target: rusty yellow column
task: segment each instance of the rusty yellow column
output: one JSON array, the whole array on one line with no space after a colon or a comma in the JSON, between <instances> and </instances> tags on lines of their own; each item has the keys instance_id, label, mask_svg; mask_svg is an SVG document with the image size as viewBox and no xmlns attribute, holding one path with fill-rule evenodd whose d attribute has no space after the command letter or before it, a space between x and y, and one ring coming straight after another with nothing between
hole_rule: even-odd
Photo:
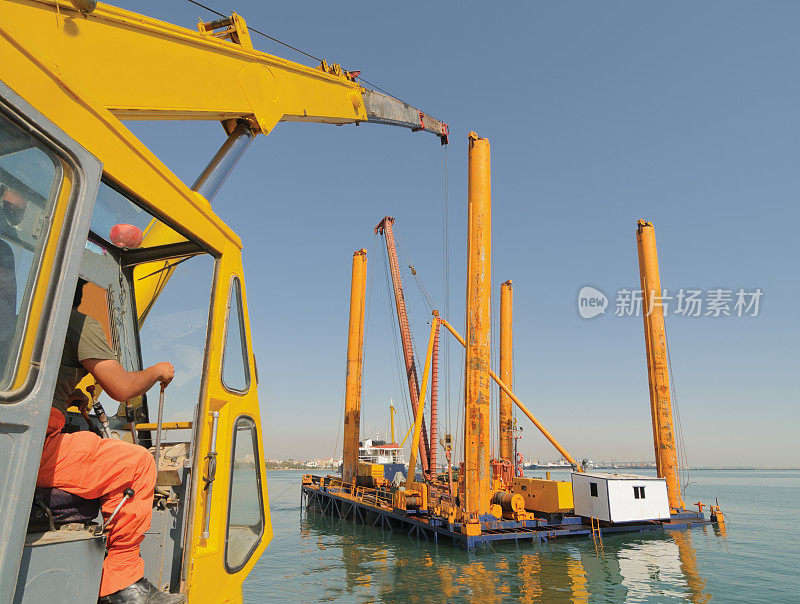
<instances>
[{"instance_id":1,"label":"rusty yellow column","mask_svg":"<svg viewBox=\"0 0 800 604\"><path fill-rule=\"evenodd\" d=\"M468 139L468 260L466 303L466 338L465 427L464 447L465 461L465 512L472 527L467 531L475 531L478 515L487 513L491 493L492 479L490 469L490 333L491 271L491 196L490 151L489 141L470 132Z\"/></svg>"},{"instance_id":2,"label":"rusty yellow column","mask_svg":"<svg viewBox=\"0 0 800 604\"><path fill-rule=\"evenodd\" d=\"M661 289L654 229L651 223L639 220L637 224L637 243L639 254L640 273L648 374L656 460L658 476L666 479L670 507L676 510L684 509L679 482L677 457L672 412L663 307L661 303Z\"/></svg>"},{"instance_id":3,"label":"rusty yellow column","mask_svg":"<svg viewBox=\"0 0 800 604\"><path fill-rule=\"evenodd\" d=\"M500 331L499 378L513 391L513 283L509 280L501 284L500 307ZM499 400L499 459L512 461L513 451L512 399L501 389Z\"/></svg>"},{"instance_id":4,"label":"rusty yellow column","mask_svg":"<svg viewBox=\"0 0 800 604\"><path fill-rule=\"evenodd\" d=\"M345 483L353 483L357 470L359 447L361 395L363 358L363 342L366 284L367 253L364 248L353 253L349 324L346 371L344 429L342 478Z\"/></svg>"},{"instance_id":5,"label":"rusty yellow column","mask_svg":"<svg viewBox=\"0 0 800 604\"><path fill-rule=\"evenodd\" d=\"M650 370L650 363L649 356L651 348L650 334L647 317L645 315L645 345L648 357L647 358L648 379L650 396L654 452L657 476L662 477L660 462L659 443L659 437L657 415L655 404L656 399L652 394L654 391L653 374ZM646 279L644 273L644 266L643 251L637 227L637 248L640 271L640 276L641 292L647 291Z\"/></svg>"}]
</instances>

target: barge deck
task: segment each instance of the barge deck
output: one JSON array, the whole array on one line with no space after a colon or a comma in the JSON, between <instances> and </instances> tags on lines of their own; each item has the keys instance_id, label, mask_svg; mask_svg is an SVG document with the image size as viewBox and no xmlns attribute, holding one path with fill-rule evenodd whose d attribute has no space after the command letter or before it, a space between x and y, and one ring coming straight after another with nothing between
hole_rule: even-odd
<instances>
[{"instance_id":1,"label":"barge deck","mask_svg":"<svg viewBox=\"0 0 800 604\"><path fill-rule=\"evenodd\" d=\"M325 514L346 518L392 533L404 533L412 538L437 543L441 540L469 550L495 542L504 542L537 541L541 543L564 537L594 537L590 519L572 515L558 515L521 521L499 519L489 516L482 518L480 535L466 535L462 524L419 510L402 510L392 506L392 494L389 490L355 486L335 477L304 475L301 491L301 508L317 510ZM627 532L663 531L689 528L712 522L701 512L685 511L671 515L670 520L627 523L599 523L598 538L605 534Z\"/></svg>"}]
</instances>

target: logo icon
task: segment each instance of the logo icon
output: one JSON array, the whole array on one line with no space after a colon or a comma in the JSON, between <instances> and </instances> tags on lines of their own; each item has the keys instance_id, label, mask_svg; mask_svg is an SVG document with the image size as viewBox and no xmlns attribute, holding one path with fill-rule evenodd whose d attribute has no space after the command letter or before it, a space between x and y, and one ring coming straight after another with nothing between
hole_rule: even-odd
<instances>
[{"instance_id":1,"label":"logo icon","mask_svg":"<svg viewBox=\"0 0 800 604\"><path fill-rule=\"evenodd\" d=\"M608 306L608 298L602 291L590 286L583 286L578 293L577 305L580 316L585 319L590 319L604 313Z\"/></svg>"}]
</instances>

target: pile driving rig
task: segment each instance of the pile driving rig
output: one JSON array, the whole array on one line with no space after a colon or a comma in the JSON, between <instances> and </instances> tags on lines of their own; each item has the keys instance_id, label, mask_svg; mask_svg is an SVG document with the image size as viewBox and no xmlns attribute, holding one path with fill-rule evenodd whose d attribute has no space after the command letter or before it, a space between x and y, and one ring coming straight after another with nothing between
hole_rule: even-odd
<instances>
[{"instance_id":1,"label":"pile driving rig","mask_svg":"<svg viewBox=\"0 0 800 604\"><path fill-rule=\"evenodd\" d=\"M712 506L710 519L699 511L686 510L680 495L667 370L663 314L652 302L655 293L644 295L646 349L658 477L587 473L512 391L512 284L508 280L501 285L500 376L490 368L491 209L489 140L469 134L468 195L468 237L466 329L465 338L437 311L433 311L425 361L419 386L408 334L409 330L394 246L391 217L386 217L375 229L386 237L414 421L409 465L405 484L390 483L379 464L362 463L357 459L363 343L366 249L354 253L345 403L345 434L342 477L304 475L301 495L307 507L430 540L448 539L469 549L494 541L545 540L557 537L587 535L599 540L603 532L670 530L711 522L725 523L718 506ZM426 442L423 416L427 392L435 382L436 351L442 326L466 349L463 447L464 457L456 472L440 473L432 455L436 440ZM570 481L523 477L514 469L512 403L525 415L569 463L573 471ZM652 225L639 221L637 233L643 294L660 291ZM493 381L500 389L498 456L493 460L490 448L490 388ZM430 432L435 432L435 397L432 391Z\"/></svg>"}]
</instances>

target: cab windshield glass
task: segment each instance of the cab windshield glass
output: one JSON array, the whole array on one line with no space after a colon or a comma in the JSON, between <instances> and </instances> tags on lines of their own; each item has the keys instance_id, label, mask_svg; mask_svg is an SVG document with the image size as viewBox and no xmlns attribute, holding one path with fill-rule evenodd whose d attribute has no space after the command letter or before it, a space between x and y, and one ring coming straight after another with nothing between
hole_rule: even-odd
<instances>
[{"instance_id":1,"label":"cab windshield glass","mask_svg":"<svg viewBox=\"0 0 800 604\"><path fill-rule=\"evenodd\" d=\"M187 241L186 239L142 208L135 204L124 195L106 182L102 182L98 192L90 228L91 232L113 246L122 249L130 249L150 247Z\"/></svg>"},{"instance_id":2,"label":"cab windshield glass","mask_svg":"<svg viewBox=\"0 0 800 604\"><path fill-rule=\"evenodd\" d=\"M41 257L51 218L51 208L58 192L62 174L61 162L40 142L0 114L0 391L8 390L12 383L30 303Z\"/></svg>"}]
</instances>

